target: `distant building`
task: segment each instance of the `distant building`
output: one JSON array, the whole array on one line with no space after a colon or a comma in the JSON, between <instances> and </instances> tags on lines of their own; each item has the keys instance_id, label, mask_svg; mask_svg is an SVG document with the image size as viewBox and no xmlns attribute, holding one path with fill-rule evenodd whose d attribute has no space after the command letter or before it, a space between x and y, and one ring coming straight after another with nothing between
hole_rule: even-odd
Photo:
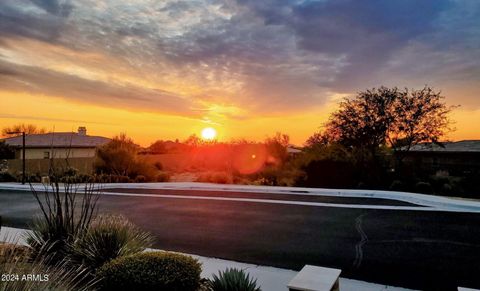
<instances>
[{"instance_id":1,"label":"distant building","mask_svg":"<svg viewBox=\"0 0 480 291\"><path fill-rule=\"evenodd\" d=\"M445 174L456 175L462 175L469 174L480 171L480 140L463 140L465 141L451 142L445 142L441 145L429 143L425 143L413 146L407 154L406 152L406 161L410 162L428 169L430 169L434 172L444 172Z\"/></svg>"},{"instance_id":2,"label":"distant building","mask_svg":"<svg viewBox=\"0 0 480 291\"><path fill-rule=\"evenodd\" d=\"M88 136L85 127L79 127L77 132L60 132L41 134L27 134L25 137L25 153L23 152L21 135L4 139L5 143L15 148L15 159L7 160L6 166L6 170L13 174L18 174L22 168L22 157L25 154L26 166L26 172L30 174L35 174L44 175L48 173L50 165L50 159L54 159L56 165L65 164L68 157L68 166L75 168L82 173L91 173L93 169L93 165L96 153L96 148L109 142L109 138L98 136Z\"/></svg>"},{"instance_id":3,"label":"distant building","mask_svg":"<svg viewBox=\"0 0 480 291\"><path fill-rule=\"evenodd\" d=\"M97 147L110 141L109 138L98 136L90 136L86 134L86 127L79 127L77 132L60 132L41 134L27 134L25 140L25 159L43 159L56 158L63 159L67 157L72 158L91 158L95 156L96 148ZM15 158L20 160L23 156L22 141L22 135L4 139L5 143L11 146L15 147Z\"/></svg>"},{"instance_id":4,"label":"distant building","mask_svg":"<svg viewBox=\"0 0 480 291\"><path fill-rule=\"evenodd\" d=\"M287 152L289 156L296 156L302 153L302 150L299 148L292 145L289 145L287 148Z\"/></svg>"}]
</instances>

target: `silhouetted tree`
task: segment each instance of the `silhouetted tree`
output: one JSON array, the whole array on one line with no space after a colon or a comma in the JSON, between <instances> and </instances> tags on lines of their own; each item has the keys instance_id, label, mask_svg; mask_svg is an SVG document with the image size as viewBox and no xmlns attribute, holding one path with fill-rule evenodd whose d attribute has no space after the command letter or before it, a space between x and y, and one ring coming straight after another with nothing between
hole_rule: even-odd
<instances>
[{"instance_id":1,"label":"silhouetted tree","mask_svg":"<svg viewBox=\"0 0 480 291\"><path fill-rule=\"evenodd\" d=\"M97 153L97 159L95 165L96 170L98 173L118 175L119 176L129 176L130 178L134 178L138 175L146 175L143 168L145 165L139 158L137 154L140 148L139 145L135 144L133 140L122 133L118 136L114 137L110 142L98 148Z\"/></svg>"},{"instance_id":2,"label":"silhouetted tree","mask_svg":"<svg viewBox=\"0 0 480 291\"><path fill-rule=\"evenodd\" d=\"M199 146L205 143L204 142L200 137L199 137L195 134L193 134L189 136L183 143L190 146L195 147Z\"/></svg>"},{"instance_id":3,"label":"silhouetted tree","mask_svg":"<svg viewBox=\"0 0 480 291\"><path fill-rule=\"evenodd\" d=\"M25 124L21 123L23 124L16 124L12 126L6 127L3 128L1 132L3 137L4 136L6 137L15 136L19 134L10 134L7 132L24 132L27 134L41 134L46 132L46 128L40 128L35 125L31 124Z\"/></svg>"},{"instance_id":4,"label":"silhouetted tree","mask_svg":"<svg viewBox=\"0 0 480 291\"><path fill-rule=\"evenodd\" d=\"M14 159L15 157L15 151L13 147L5 143L5 141L0 141L0 160L3 159Z\"/></svg>"},{"instance_id":5,"label":"silhouetted tree","mask_svg":"<svg viewBox=\"0 0 480 291\"><path fill-rule=\"evenodd\" d=\"M345 99L341 102L337 111L332 114L326 125L325 134L329 140L338 142L348 147L367 148L373 155L383 146L391 146L394 151L408 151L414 145L425 142L438 142L449 129L450 121L448 116L453 108L444 102L445 97L441 96L440 92L435 92L431 87L425 87L420 90L413 90L381 87L360 92L353 99Z\"/></svg>"},{"instance_id":6,"label":"silhouetted tree","mask_svg":"<svg viewBox=\"0 0 480 291\"><path fill-rule=\"evenodd\" d=\"M431 87L424 87L423 89L410 91L406 89L400 93L396 99L392 113L394 121L389 128L387 134L387 141L394 151L396 155L400 160L405 156L401 153L407 152L415 145L426 142L439 143L446 133L451 130L450 123L449 114L455 106L449 106L444 102L445 97L439 92L435 92Z\"/></svg>"},{"instance_id":7,"label":"silhouetted tree","mask_svg":"<svg viewBox=\"0 0 480 291\"><path fill-rule=\"evenodd\" d=\"M288 157L288 153L287 148L288 148L290 139L288 135L278 132L272 137L267 137L265 140L265 145L270 156L274 158L274 164L281 165L286 161Z\"/></svg>"},{"instance_id":8,"label":"silhouetted tree","mask_svg":"<svg viewBox=\"0 0 480 291\"><path fill-rule=\"evenodd\" d=\"M149 146L150 153L159 154L163 154L167 152L166 145L165 147L165 142L161 140L157 140Z\"/></svg>"}]
</instances>

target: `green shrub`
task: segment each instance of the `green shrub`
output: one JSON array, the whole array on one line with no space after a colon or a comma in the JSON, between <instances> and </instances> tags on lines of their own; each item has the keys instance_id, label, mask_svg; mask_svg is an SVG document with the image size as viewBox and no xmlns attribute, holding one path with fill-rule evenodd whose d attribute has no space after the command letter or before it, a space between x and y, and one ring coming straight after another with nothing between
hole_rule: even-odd
<instances>
[{"instance_id":1,"label":"green shrub","mask_svg":"<svg viewBox=\"0 0 480 291\"><path fill-rule=\"evenodd\" d=\"M116 259L106 264L100 268L97 274L98 278L102 280L100 290L145 290L168 291L196 291L200 284L201 264L195 259L184 255L166 252L149 252L147 253L142 253Z\"/></svg>"},{"instance_id":2,"label":"green shrub","mask_svg":"<svg viewBox=\"0 0 480 291\"><path fill-rule=\"evenodd\" d=\"M212 280L210 280L210 286L212 291L262 291L257 285L256 279L250 278L250 276L243 270L232 268L227 268L224 272L219 272L218 276L214 274Z\"/></svg>"},{"instance_id":3,"label":"green shrub","mask_svg":"<svg viewBox=\"0 0 480 291\"><path fill-rule=\"evenodd\" d=\"M70 247L70 256L73 262L78 265L82 265L90 271L93 272L104 264L119 257L131 255L144 251L146 247L151 247L153 239L149 234L141 230L123 216L105 215L96 218L85 233L75 240Z\"/></svg>"},{"instance_id":4,"label":"green shrub","mask_svg":"<svg viewBox=\"0 0 480 291\"><path fill-rule=\"evenodd\" d=\"M26 240L31 250L31 257L34 259L41 257L45 257L46 261L50 261L53 263L60 261L68 254L67 245L76 235L73 230L65 227L63 223L58 220L53 219L48 222L44 219L35 218L30 227L32 231L27 234Z\"/></svg>"}]
</instances>

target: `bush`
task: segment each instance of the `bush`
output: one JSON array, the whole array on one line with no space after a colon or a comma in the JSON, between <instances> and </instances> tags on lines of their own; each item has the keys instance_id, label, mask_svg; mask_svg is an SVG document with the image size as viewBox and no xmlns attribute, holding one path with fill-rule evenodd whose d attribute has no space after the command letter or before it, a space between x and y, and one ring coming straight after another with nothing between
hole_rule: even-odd
<instances>
[{"instance_id":1,"label":"bush","mask_svg":"<svg viewBox=\"0 0 480 291\"><path fill-rule=\"evenodd\" d=\"M257 285L256 279L251 278L243 270L232 268L228 268L223 272L219 272L218 276L214 274L212 280L210 280L210 286L212 291L262 291Z\"/></svg>"},{"instance_id":2,"label":"bush","mask_svg":"<svg viewBox=\"0 0 480 291\"><path fill-rule=\"evenodd\" d=\"M0 264L2 264L20 261L20 260L24 260L24 258L28 258L30 255L29 248L27 247L14 244L0 243Z\"/></svg>"},{"instance_id":3,"label":"bush","mask_svg":"<svg viewBox=\"0 0 480 291\"><path fill-rule=\"evenodd\" d=\"M433 193L433 189L430 183L426 182L418 182L415 186L415 188L416 192L421 193L427 194L431 194Z\"/></svg>"},{"instance_id":4,"label":"bush","mask_svg":"<svg viewBox=\"0 0 480 291\"><path fill-rule=\"evenodd\" d=\"M394 180L391 184L389 188L389 190L396 191L405 191L405 187L403 183L399 180Z\"/></svg>"},{"instance_id":5,"label":"bush","mask_svg":"<svg viewBox=\"0 0 480 291\"><path fill-rule=\"evenodd\" d=\"M157 174L156 178L156 182L166 182L170 181L170 175L166 172L159 172L159 174Z\"/></svg>"},{"instance_id":6,"label":"bush","mask_svg":"<svg viewBox=\"0 0 480 291\"><path fill-rule=\"evenodd\" d=\"M72 243L70 247L70 256L73 262L78 265L82 265L92 272L106 263L119 257L131 255L144 251L146 247L151 247L153 239L148 233L142 231L124 217L112 215L104 215L96 218L85 233Z\"/></svg>"},{"instance_id":7,"label":"bush","mask_svg":"<svg viewBox=\"0 0 480 291\"><path fill-rule=\"evenodd\" d=\"M195 259L184 255L166 252L148 252L120 258L114 260L106 264L100 268L97 274L102 281L100 290L150 290L173 291L196 291L200 284L201 264Z\"/></svg>"},{"instance_id":8,"label":"bush","mask_svg":"<svg viewBox=\"0 0 480 291\"><path fill-rule=\"evenodd\" d=\"M135 183L142 183L146 182L146 177L142 175L138 175L134 180Z\"/></svg>"},{"instance_id":9,"label":"bush","mask_svg":"<svg viewBox=\"0 0 480 291\"><path fill-rule=\"evenodd\" d=\"M61 261L54 266L49 266L47 261L41 257L31 260L29 256L29 252L28 248L14 244L0 244L0 274L8 275L7 280L0 280L0 291L7 291L14 290L18 291L37 290L92 290L97 282L88 278L85 271L81 269L71 269L68 265L66 260ZM31 274L38 278L44 281L30 280L22 280L23 274ZM45 282L45 275L48 275L48 280Z\"/></svg>"},{"instance_id":10,"label":"bush","mask_svg":"<svg viewBox=\"0 0 480 291\"><path fill-rule=\"evenodd\" d=\"M197 178L196 182L205 182L209 183L226 184L232 184L233 182L233 176L225 172L206 172L208 173L203 173Z\"/></svg>"},{"instance_id":11,"label":"bush","mask_svg":"<svg viewBox=\"0 0 480 291\"><path fill-rule=\"evenodd\" d=\"M163 170L163 166L161 162L158 161L154 163L154 167L158 170L160 171Z\"/></svg>"},{"instance_id":12,"label":"bush","mask_svg":"<svg viewBox=\"0 0 480 291\"><path fill-rule=\"evenodd\" d=\"M0 182L14 182L16 181L16 177L11 174L7 172L3 172L5 173L0 173Z\"/></svg>"}]
</instances>

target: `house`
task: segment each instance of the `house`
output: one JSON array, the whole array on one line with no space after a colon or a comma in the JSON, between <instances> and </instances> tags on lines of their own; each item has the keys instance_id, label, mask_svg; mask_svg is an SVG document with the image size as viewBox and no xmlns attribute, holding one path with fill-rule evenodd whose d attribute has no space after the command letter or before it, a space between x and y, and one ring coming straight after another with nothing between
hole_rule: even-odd
<instances>
[{"instance_id":1,"label":"house","mask_svg":"<svg viewBox=\"0 0 480 291\"><path fill-rule=\"evenodd\" d=\"M406 157L405 160L437 173L442 172L446 174L462 176L477 172L480 170L480 140L463 140L465 141L451 142L445 142L440 145L429 143L424 143L413 146L409 152L405 153Z\"/></svg>"},{"instance_id":2,"label":"house","mask_svg":"<svg viewBox=\"0 0 480 291\"><path fill-rule=\"evenodd\" d=\"M27 165L27 172L32 173L43 173L48 172L49 159L62 160L68 159L70 164L77 168L82 172L90 172L92 168L93 163L96 153L96 148L109 142L109 138L98 136L89 136L85 127L79 127L77 132L55 132L43 134L27 134L25 137L25 153L23 153L23 146L22 135L17 136L4 139L5 143L15 148L15 159L8 161L9 172L15 173L21 171L21 161L24 154Z\"/></svg>"}]
</instances>

